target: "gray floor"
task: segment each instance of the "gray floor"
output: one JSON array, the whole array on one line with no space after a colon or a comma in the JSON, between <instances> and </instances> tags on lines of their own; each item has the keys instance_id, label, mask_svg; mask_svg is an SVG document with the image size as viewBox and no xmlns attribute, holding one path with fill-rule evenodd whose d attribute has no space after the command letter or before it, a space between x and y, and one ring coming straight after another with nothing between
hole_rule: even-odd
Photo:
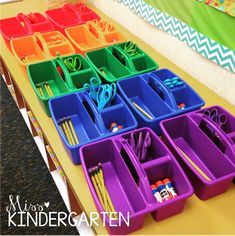
<instances>
[{"instance_id":1,"label":"gray floor","mask_svg":"<svg viewBox=\"0 0 235 236\"><path fill-rule=\"evenodd\" d=\"M0 234L29 234L60 234L58 235L71 234L73 235L78 234L76 228L68 226L58 227L51 227L47 226L41 227L36 227L32 224L28 227L8 227L8 217L6 207L9 203L9 195L20 195L20 202L23 203L27 200L28 203L37 204L43 204L46 202L51 202L48 208L44 207L44 211L64 212L68 212L48 170L27 127L18 109L1 77L0 81L1 93L1 111L0 115L1 119L1 163L1 167L0 171L1 177L1 230ZM16 223L20 221L15 216L12 220Z\"/></svg>"}]
</instances>

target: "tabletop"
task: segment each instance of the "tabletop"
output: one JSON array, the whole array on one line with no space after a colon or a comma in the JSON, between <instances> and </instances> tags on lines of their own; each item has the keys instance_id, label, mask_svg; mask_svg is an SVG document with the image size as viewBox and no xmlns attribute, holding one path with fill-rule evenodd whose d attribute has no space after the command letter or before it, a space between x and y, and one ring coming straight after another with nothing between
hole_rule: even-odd
<instances>
[{"instance_id":1,"label":"tabletop","mask_svg":"<svg viewBox=\"0 0 235 236\"><path fill-rule=\"evenodd\" d=\"M173 234L235 234L234 220L235 218L235 187L232 183L227 192L216 197L210 199L206 201L202 201L194 195L188 199L187 203L183 212L160 222L155 222L150 213L146 218L142 229L132 233L138 235L156 234L160 235ZM47 139L55 153L68 181L69 181L79 203L87 215L91 212L97 211L91 195L81 166L73 164L65 150L61 140L58 134L51 118L48 117L41 106L39 101L31 86L26 74L21 68L19 64L9 50L1 36L1 55L12 75L16 84L30 107ZM129 32L122 26L118 24L97 9L95 9L92 5L88 4L90 8L94 9L101 17L107 19L119 29L128 40L134 41L158 63L160 68L167 68L173 71L186 81L190 85L195 89L206 102L206 106L210 106L216 104L221 105L235 115L235 107L204 85L200 83L194 78L188 74L182 69L178 67L172 62L135 36ZM19 11L30 12L44 12L46 9L45 0L39 0L35 1L25 0L24 1L1 5L1 18L15 16ZM106 228L99 226L94 226L93 229L96 234L107 234Z\"/></svg>"}]
</instances>

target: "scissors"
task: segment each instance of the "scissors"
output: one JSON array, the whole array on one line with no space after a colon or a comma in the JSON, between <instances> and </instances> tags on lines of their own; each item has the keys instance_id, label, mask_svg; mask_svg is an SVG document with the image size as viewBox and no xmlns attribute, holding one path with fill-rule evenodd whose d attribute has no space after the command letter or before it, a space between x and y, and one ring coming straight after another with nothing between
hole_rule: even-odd
<instances>
[{"instance_id":1,"label":"scissors","mask_svg":"<svg viewBox=\"0 0 235 236\"><path fill-rule=\"evenodd\" d=\"M83 85L83 89L87 91L92 98L92 99L96 100L96 96L97 90L96 92L98 85L99 87L99 80L96 78L94 77L90 79L90 83L86 83Z\"/></svg>"},{"instance_id":2,"label":"scissors","mask_svg":"<svg viewBox=\"0 0 235 236\"><path fill-rule=\"evenodd\" d=\"M223 113L219 113L218 109L214 108L210 110L206 110L202 113L211 119L213 121L220 127L225 124L227 123L227 116Z\"/></svg>"},{"instance_id":3,"label":"scissors","mask_svg":"<svg viewBox=\"0 0 235 236\"><path fill-rule=\"evenodd\" d=\"M138 134L131 133L129 141L131 148L133 149L137 156L140 162L142 162L144 161L146 157L147 151L151 144L151 139L150 134L148 131L144 137L143 131Z\"/></svg>"},{"instance_id":4,"label":"scissors","mask_svg":"<svg viewBox=\"0 0 235 236\"><path fill-rule=\"evenodd\" d=\"M75 57L75 58L70 57L66 59L63 60L65 61L63 61L65 65L69 71L74 72L79 71L81 69L82 65L81 59L79 57Z\"/></svg>"},{"instance_id":5,"label":"scissors","mask_svg":"<svg viewBox=\"0 0 235 236\"><path fill-rule=\"evenodd\" d=\"M113 30L113 26L108 22L103 20L97 21L99 20L94 20L94 24L104 32L107 33L107 32L111 32Z\"/></svg>"},{"instance_id":6,"label":"scissors","mask_svg":"<svg viewBox=\"0 0 235 236\"><path fill-rule=\"evenodd\" d=\"M110 84L103 85L99 87L97 93L91 96L96 96L96 100L98 107L99 110L101 110L105 108L109 103L110 105L111 100L115 97L116 93L116 84L112 83L113 84L108 85Z\"/></svg>"},{"instance_id":7,"label":"scissors","mask_svg":"<svg viewBox=\"0 0 235 236\"><path fill-rule=\"evenodd\" d=\"M59 35L54 35L56 36L51 36L49 39L51 40L47 42L48 46L58 44L65 42L65 40Z\"/></svg>"},{"instance_id":8,"label":"scissors","mask_svg":"<svg viewBox=\"0 0 235 236\"><path fill-rule=\"evenodd\" d=\"M132 57L130 56L134 56L138 54L138 49L137 51L138 46L134 43L132 41L128 41L125 45L124 48L125 53L129 56Z\"/></svg>"},{"instance_id":9,"label":"scissors","mask_svg":"<svg viewBox=\"0 0 235 236\"><path fill-rule=\"evenodd\" d=\"M79 1L76 5L76 6L80 12L81 11L82 13L86 13L88 10L88 9L84 3L80 2Z\"/></svg>"}]
</instances>

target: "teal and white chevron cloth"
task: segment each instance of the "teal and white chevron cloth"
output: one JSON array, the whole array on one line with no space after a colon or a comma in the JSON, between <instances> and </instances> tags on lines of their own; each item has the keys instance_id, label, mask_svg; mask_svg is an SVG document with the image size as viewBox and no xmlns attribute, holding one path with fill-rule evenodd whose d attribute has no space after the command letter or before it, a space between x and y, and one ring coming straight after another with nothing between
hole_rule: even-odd
<instances>
[{"instance_id":1,"label":"teal and white chevron cloth","mask_svg":"<svg viewBox=\"0 0 235 236\"><path fill-rule=\"evenodd\" d=\"M235 73L235 50L232 50L225 46L220 44L213 40L207 37L194 29L181 21L151 6L142 0L116 0L121 3L137 14L139 16L151 24L177 38L199 53L203 56L216 63L228 70Z\"/></svg>"}]
</instances>

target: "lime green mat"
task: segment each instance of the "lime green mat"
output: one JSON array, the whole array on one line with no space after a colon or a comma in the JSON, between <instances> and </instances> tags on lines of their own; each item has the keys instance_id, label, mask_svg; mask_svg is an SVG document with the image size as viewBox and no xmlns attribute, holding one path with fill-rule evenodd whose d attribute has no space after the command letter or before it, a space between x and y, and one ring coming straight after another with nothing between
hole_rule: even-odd
<instances>
[{"instance_id":1,"label":"lime green mat","mask_svg":"<svg viewBox=\"0 0 235 236\"><path fill-rule=\"evenodd\" d=\"M182 21L190 26L199 32L219 43L233 50L235 49L235 18L207 5L196 0L143 0L147 3L153 7L159 9L159 10L168 14Z\"/></svg>"}]
</instances>

